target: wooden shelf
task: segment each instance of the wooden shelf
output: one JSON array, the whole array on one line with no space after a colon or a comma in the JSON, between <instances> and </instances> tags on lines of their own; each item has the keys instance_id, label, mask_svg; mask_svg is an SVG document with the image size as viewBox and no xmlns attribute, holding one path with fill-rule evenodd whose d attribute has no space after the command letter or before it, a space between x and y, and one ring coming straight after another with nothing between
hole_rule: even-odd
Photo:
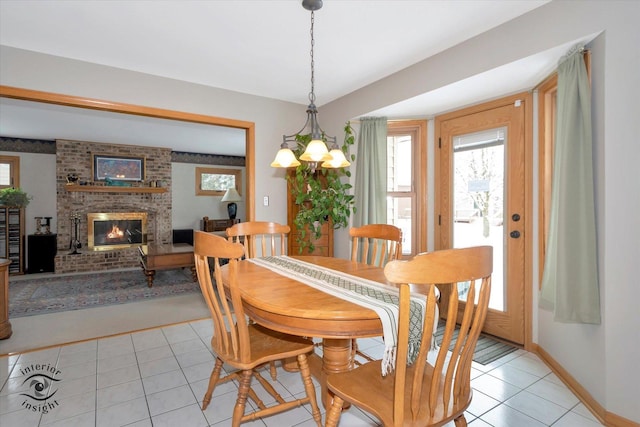
<instances>
[{"instance_id":1,"label":"wooden shelf","mask_svg":"<svg viewBox=\"0 0 640 427\"><path fill-rule=\"evenodd\" d=\"M168 191L168 189L163 187L135 187L113 186L104 186L72 185L64 185L67 192L82 192L111 193L164 193Z\"/></svg>"}]
</instances>

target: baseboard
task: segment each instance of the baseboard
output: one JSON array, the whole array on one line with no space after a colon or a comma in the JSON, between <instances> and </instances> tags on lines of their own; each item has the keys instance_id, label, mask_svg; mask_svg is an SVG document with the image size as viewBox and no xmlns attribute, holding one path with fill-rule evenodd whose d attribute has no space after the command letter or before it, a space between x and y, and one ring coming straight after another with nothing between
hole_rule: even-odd
<instances>
[{"instance_id":1,"label":"baseboard","mask_svg":"<svg viewBox=\"0 0 640 427\"><path fill-rule=\"evenodd\" d=\"M540 357L549 367L580 400L585 406L596 418L601 423L609 427L640 427L640 424L634 422L625 418L605 410L577 380L570 375L568 371L561 366L553 357L537 344L533 343L531 351L539 355Z\"/></svg>"},{"instance_id":2,"label":"baseboard","mask_svg":"<svg viewBox=\"0 0 640 427\"><path fill-rule=\"evenodd\" d=\"M628 419L607 411L605 421L605 425L609 427L640 427L640 424L632 421Z\"/></svg>"}]
</instances>

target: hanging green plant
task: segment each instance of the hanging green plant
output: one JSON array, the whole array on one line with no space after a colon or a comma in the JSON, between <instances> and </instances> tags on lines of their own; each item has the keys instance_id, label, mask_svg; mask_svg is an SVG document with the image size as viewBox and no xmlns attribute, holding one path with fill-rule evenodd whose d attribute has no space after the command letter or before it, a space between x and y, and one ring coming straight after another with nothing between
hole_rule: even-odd
<instances>
[{"instance_id":1,"label":"hanging green plant","mask_svg":"<svg viewBox=\"0 0 640 427\"><path fill-rule=\"evenodd\" d=\"M17 207L21 208L26 207L30 202L33 196L30 196L25 192L19 188L13 188L9 187L9 188L0 189L0 205L4 206Z\"/></svg>"},{"instance_id":2,"label":"hanging green plant","mask_svg":"<svg viewBox=\"0 0 640 427\"><path fill-rule=\"evenodd\" d=\"M328 221L334 229L347 227L349 223L349 217L356 212L353 195L348 194L353 186L347 181L343 181L342 177L351 178L351 172L345 168L324 168L317 164L302 161L300 165L296 167L295 174L287 174L291 192L299 209L293 221L298 233L296 238L301 254L306 247L311 253L315 248L313 242L321 237L321 227ZM349 149L355 142L354 130L348 121L344 127L345 137L341 149L350 162L355 161L355 155L349 153ZM311 135L296 135L297 147L293 150L297 159L303 153L311 139Z\"/></svg>"}]
</instances>

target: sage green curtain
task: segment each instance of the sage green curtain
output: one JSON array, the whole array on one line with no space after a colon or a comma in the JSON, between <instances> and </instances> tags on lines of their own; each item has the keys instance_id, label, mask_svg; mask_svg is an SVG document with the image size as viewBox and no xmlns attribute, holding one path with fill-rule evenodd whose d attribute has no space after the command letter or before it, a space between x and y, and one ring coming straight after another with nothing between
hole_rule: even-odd
<instances>
[{"instance_id":1,"label":"sage green curtain","mask_svg":"<svg viewBox=\"0 0 640 427\"><path fill-rule=\"evenodd\" d=\"M387 222L386 178L387 166L387 117L366 117L361 119L357 150L357 165L354 190L356 213L354 214L353 225L357 227L368 224Z\"/></svg>"},{"instance_id":2,"label":"sage green curtain","mask_svg":"<svg viewBox=\"0 0 640 427\"><path fill-rule=\"evenodd\" d=\"M554 311L554 320L563 322L600 324L601 320L597 262L597 244L596 237L592 149L591 100L590 86L581 47L575 47L561 61L558 67L557 114L549 231L540 299L540 307Z\"/></svg>"}]
</instances>

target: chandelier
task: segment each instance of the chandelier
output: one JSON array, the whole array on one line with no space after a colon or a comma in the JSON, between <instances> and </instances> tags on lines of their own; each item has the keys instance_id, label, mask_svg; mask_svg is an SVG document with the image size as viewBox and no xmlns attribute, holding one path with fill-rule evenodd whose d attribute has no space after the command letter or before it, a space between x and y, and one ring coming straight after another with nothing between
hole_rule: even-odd
<instances>
[{"instance_id":1,"label":"chandelier","mask_svg":"<svg viewBox=\"0 0 640 427\"><path fill-rule=\"evenodd\" d=\"M301 161L310 163L313 169L319 163L326 168L337 168L346 167L350 165L336 141L336 137L328 137L318 124L314 88L314 11L319 10L323 4L322 0L303 0L302 5L305 9L311 11L311 48L310 52L311 60L311 91L309 95L309 104L306 111L307 119L301 130L291 135L283 135L283 141L275 159L271 164L272 167L286 168L299 166ZM297 160L289 145L298 148L304 144L297 138L308 134L311 139L306 146L305 151Z\"/></svg>"}]
</instances>

